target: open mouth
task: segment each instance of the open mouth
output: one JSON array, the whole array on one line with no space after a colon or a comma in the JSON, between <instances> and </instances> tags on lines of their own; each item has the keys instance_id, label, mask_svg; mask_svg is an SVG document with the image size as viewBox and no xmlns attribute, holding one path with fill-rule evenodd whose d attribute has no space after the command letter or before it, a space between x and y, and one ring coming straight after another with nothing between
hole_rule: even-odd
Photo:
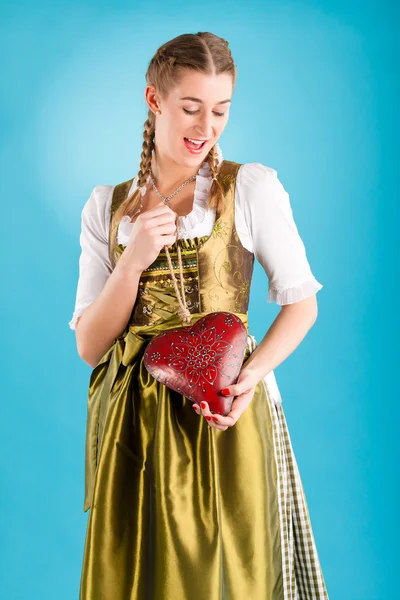
<instances>
[{"instance_id":1,"label":"open mouth","mask_svg":"<svg viewBox=\"0 0 400 600\"><path fill-rule=\"evenodd\" d=\"M196 140L189 138L184 137L184 143L187 149L192 152L195 153L200 152L203 148L207 140L202 141Z\"/></svg>"}]
</instances>

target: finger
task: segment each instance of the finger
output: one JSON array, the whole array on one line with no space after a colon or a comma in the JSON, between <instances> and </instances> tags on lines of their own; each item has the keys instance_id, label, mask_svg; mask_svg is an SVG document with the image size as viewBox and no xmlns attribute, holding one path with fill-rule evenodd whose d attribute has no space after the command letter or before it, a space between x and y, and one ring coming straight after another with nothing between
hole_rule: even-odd
<instances>
[{"instance_id":1,"label":"finger","mask_svg":"<svg viewBox=\"0 0 400 600\"><path fill-rule=\"evenodd\" d=\"M169 220L173 219L174 221L176 218L176 213L162 201L161 201L151 208L141 213L141 220L151 220L161 216L166 215L169 217Z\"/></svg>"},{"instance_id":2,"label":"finger","mask_svg":"<svg viewBox=\"0 0 400 600\"><path fill-rule=\"evenodd\" d=\"M224 431L234 424L235 423L228 422L222 415L218 414L213 414L210 423L212 423L212 426L216 428L217 429Z\"/></svg>"},{"instance_id":3,"label":"finger","mask_svg":"<svg viewBox=\"0 0 400 600\"><path fill-rule=\"evenodd\" d=\"M251 388L248 382L242 381L244 382L239 382L226 387L221 390L221 394L224 396L238 396L251 390Z\"/></svg>"},{"instance_id":4,"label":"finger","mask_svg":"<svg viewBox=\"0 0 400 600\"><path fill-rule=\"evenodd\" d=\"M152 232L156 238L158 243L163 243L168 236L175 236L176 238L177 233L176 229L173 224L169 223L155 228Z\"/></svg>"},{"instance_id":5,"label":"finger","mask_svg":"<svg viewBox=\"0 0 400 600\"><path fill-rule=\"evenodd\" d=\"M161 247L167 246L168 247L172 246L175 242L176 240L176 236L174 235L169 236L167 235L162 235L157 241L157 242L160 246Z\"/></svg>"},{"instance_id":6,"label":"finger","mask_svg":"<svg viewBox=\"0 0 400 600\"><path fill-rule=\"evenodd\" d=\"M143 216L142 221L143 227L150 230L157 231L156 230L166 226L171 227L176 227L176 222L172 215L167 213L162 213L150 218Z\"/></svg>"},{"instance_id":7,"label":"finger","mask_svg":"<svg viewBox=\"0 0 400 600\"><path fill-rule=\"evenodd\" d=\"M224 430L228 427L224 424L219 423L214 417L218 415L216 415L211 413L208 403L206 401L202 401L200 404L202 412L202 413L210 426L215 428L217 429Z\"/></svg>"},{"instance_id":8,"label":"finger","mask_svg":"<svg viewBox=\"0 0 400 600\"><path fill-rule=\"evenodd\" d=\"M200 404L201 409L203 417L204 416L211 416L211 411L210 411L208 403L205 401L201 401Z\"/></svg>"},{"instance_id":9,"label":"finger","mask_svg":"<svg viewBox=\"0 0 400 600\"><path fill-rule=\"evenodd\" d=\"M250 390L250 391L235 398L232 404L231 411L226 415L218 415L218 419L214 422L226 426L233 426L249 405L251 401L254 394L254 389Z\"/></svg>"},{"instance_id":10,"label":"finger","mask_svg":"<svg viewBox=\"0 0 400 600\"><path fill-rule=\"evenodd\" d=\"M212 420L214 424L215 425L219 427L225 427L225 428L233 426L236 422L237 418L235 421L232 417L229 417L229 415L223 416L224 415L214 414L216 415L212 415Z\"/></svg>"}]
</instances>

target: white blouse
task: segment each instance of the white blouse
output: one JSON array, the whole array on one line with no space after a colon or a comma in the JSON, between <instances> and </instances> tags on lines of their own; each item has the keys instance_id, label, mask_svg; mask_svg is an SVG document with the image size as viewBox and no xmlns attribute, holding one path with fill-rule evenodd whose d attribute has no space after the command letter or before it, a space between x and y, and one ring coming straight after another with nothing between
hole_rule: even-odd
<instances>
[{"instance_id":1,"label":"white blouse","mask_svg":"<svg viewBox=\"0 0 400 600\"><path fill-rule=\"evenodd\" d=\"M314 277L307 259L305 247L295 224L288 194L277 176L277 171L260 163L245 163L239 168L235 190L235 224L240 241L255 257L263 267L268 277L268 301L283 305L300 301L314 294L323 287ZM108 240L111 204L114 185L99 185L94 188L81 213L81 222L79 270L75 308L69 327L74 330L78 319L84 311L99 295L112 271L108 253ZM212 181L208 164L204 162L196 177L193 208L189 214L177 219L177 237L187 239L211 234L215 218L215 210L207 207L208 194ZM126 246L133 225L126 215L120 222L117 234L117 242ZM218 158L222 161L222 152L217 144ZM137 180L135 176L130 193L136 188Z\"/></svg>"}]
</instances>

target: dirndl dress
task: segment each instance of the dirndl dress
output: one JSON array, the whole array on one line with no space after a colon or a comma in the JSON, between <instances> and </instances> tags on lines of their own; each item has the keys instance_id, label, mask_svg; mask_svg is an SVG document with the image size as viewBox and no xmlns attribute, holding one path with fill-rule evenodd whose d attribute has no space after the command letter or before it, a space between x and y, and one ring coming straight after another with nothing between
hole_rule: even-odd
<instances>
[{"instance_id":1,"label":"dirndl dress","mask_svg":"<svg viewBox=\"0 0 400 600\"><path fill-rule=\"evenodd\" d=\"M130 322L92 371L89 386L85 465L85 511L89 510L80 585L80 600L326 600L328 596L315 544L306 501L287 426L280 396L273 372L257 384L252 401L235 425L222 432L212 427L192 409L191 401L155 380L144 367L143 354L147 343L154 335L179 326L178 304L163 250L155 262L142 273ZM223 161L219 176L224 189L225 207L217 216L212 235L188 239L177 239L170 251L175 269L177 245L181 246L186 295L193 322L214 310L234 311L248 328L247 311L254 256L242 246L235 230L233 200L238 163ZM131 180L115 187L111 216L126 195ZM257 342L249 331L243 363L256 348ZM110 217L110 249L120 256L124 248L115 241Z\"/></svg>"}]
</instances>

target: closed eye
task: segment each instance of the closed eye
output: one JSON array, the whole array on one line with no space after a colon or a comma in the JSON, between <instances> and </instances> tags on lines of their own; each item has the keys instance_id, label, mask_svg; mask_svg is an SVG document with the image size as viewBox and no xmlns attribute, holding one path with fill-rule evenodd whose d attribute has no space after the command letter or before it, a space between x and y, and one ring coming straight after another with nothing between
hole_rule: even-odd
<instances>
[{"instance_id":1,"label":"closed eye","mask_svg":"<svg viewBox=\"0 0 400 600\"><path fill-rule=\"evenodd\" d=\"M200 111L190 111L184 108L183 109L186 114L194 115ZM225 115L225 113L221 113L213 111L213 113L217 116L221 117Z\"/></svg>"}]
</instances>

